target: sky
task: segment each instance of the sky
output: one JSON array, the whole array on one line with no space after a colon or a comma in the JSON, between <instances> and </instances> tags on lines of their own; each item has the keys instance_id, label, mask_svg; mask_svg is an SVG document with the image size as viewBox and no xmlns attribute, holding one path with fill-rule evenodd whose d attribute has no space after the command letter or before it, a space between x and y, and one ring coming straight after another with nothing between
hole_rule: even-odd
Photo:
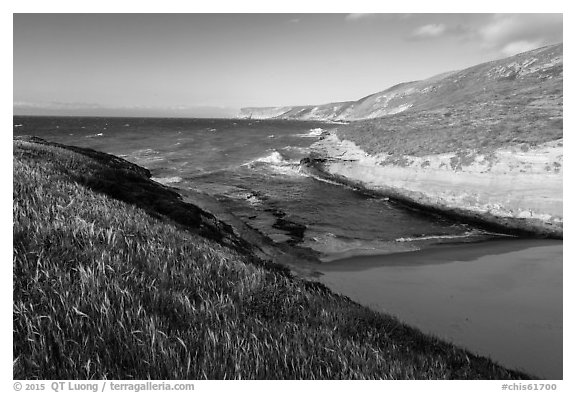
<instances>
[{"instance_id":1,"label":"sky","mask_svg":"<svg viewBox=\"0 0 576 393\"><path fill-rule=\"evenodd\" d=\"M562 41L563 14L13 14L13 98L14 114L51 115L150 116L227 117L236 115L241 107L300 105L355 100L402 82L424 79L443 72L459 69Z\"/></svg>"}]
</instances>

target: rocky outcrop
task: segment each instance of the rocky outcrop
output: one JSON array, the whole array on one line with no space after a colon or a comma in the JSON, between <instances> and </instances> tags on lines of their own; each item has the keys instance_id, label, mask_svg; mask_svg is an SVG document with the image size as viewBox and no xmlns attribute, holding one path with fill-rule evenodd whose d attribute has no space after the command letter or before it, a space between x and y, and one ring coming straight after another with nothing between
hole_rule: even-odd
<instances>
[{"instance_id":1,"label":"rocky outcrop","mask_svg":"<svg viewBox=\"0 0 576 393\"><path fill-rule=\"evenodd\" d=\"M353 142L340 139L332 132L315 144L313 154L302 162L305 169L313 174L373 191L412 205L460 217L502 231L515 234L528 234L546 237L562 238L563 230L562 192L563 156L563 139L548 141L535 146L527 147L523 144L506 146L488 152L474 149L423 155L392 155L387 153L369 154Z\"/></svg>"},{"instance_id":2,"label":"rocky outcrop","mask_svg":"<svg viewBox=\"0 0 576 393\"><path fill-rule=\"evenodd\" d=\"M402 83L355 101L334 103L315 106L293 106L262 108L243 108L238 116L245 118L275 118L301 120L327 120L346 121L378 118L404 112L413 112L436 109L438 105L448 106L471 100L488 103L503 97L520 94L529 102L545 99L547 106L558 100L558 91L562 89L563 51L562 43L523 53L507 58L482 64L463 70L444 73L425 80ZM538 89L534 90L536 84Z\"/></svg>"}]
</instances>

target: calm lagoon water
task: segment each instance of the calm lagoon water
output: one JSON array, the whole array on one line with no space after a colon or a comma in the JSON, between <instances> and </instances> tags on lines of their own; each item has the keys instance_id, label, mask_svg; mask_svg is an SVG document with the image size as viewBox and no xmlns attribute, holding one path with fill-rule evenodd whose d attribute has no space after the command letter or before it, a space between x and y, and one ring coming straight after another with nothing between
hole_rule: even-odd
<instances>
[{"instance_id":1,"label":"calm lagoon water","mask_svg":"<svg viewBox=\"0 0 576 393\"><path fill-rule=\"evenodd\" d=\"M441 246L412 253L380 256L354 257L322 265L321 281L337 292L343 293L360 303L396 316L407 323L480 354L488 356L506 366L522 370L542 378L551 379L562 379L563 316L562 309L562 241L548 240L497 240L472 244Z\"/></svg>"}]
</instances>

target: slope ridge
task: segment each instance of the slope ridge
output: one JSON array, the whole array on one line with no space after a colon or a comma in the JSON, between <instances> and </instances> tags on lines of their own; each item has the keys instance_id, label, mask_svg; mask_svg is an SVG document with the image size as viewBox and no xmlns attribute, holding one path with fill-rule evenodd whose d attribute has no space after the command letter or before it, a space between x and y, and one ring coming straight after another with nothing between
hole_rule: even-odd
<instances>
[{"instance_id":1,"label":"slope ridge","mask_svg":"<svg viewBox=\"0 0 576 393\"><path fill-rule=\"evenodd\" d=\"M529 94L533 101L537 101L539 97L549 97L545 102L548 106L551 101L557 102L562 96L563 60L563 47L561 43L526 52L502 59L480 64L463 70L449 72L434 76L425 80L401 83L355 101L332 103L320 105L272 107L264 108L242 108L238 117L273 118L300 120L330 120L347 121L378 118L407 111L431 110L440 106L453 105L465 102L472 104L493 101L495 97L513 94Z\"/></svg>"}]
</instances>

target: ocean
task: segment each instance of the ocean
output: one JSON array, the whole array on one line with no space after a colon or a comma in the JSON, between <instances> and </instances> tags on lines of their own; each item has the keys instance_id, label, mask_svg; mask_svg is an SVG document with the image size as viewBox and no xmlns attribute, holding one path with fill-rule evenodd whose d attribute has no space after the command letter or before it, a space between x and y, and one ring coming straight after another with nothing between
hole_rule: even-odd
<instances>
[{"instance_id":1,"label":"ocean","mask_svg":"<svg viewBox=\"0 0 576 393\"><path fill-rule=\"evenodd\" d=\"M433 216L398 204L381 197L377 197L306 175L300 168L300 160L309 154L311 144L318 140L322 131L338 126L331 123L272 120L109 118L65 117L14 117L14 135L34 135L50 141L95 149L116 155L149 169L155 181L181 189L192 189L209 195L219 200L229 211L276 242L296 245L316 251L323 262L352 255L392 253L417 250L435 243L476 240L491 235L476 227L438 216Z\"/></svg>"},{"instance_id":2,"label":"ocean","mask_svg":"<svg viewBox=\"0 0 576 393\"><path fill-rule=\"evenodd\" d=\"M320 122L238 119L189 119L42 117L15 116L13 134L38 136L49 141L89 148L116 155L150 170L154 180L175 188L203 193L217 199L223 208L280 245L309 250L318 260L319 279L331 288L375 309L391 313L425 331L454 342L482 355L545 378L562 378L562 242L549 240L520 240L489 232L473 225L407 207L386 198L310 176L300 169L300 160L310 153L312 144L320 138L323 131L334 129L338 124Z\"/></svg>"}]
</instances>

